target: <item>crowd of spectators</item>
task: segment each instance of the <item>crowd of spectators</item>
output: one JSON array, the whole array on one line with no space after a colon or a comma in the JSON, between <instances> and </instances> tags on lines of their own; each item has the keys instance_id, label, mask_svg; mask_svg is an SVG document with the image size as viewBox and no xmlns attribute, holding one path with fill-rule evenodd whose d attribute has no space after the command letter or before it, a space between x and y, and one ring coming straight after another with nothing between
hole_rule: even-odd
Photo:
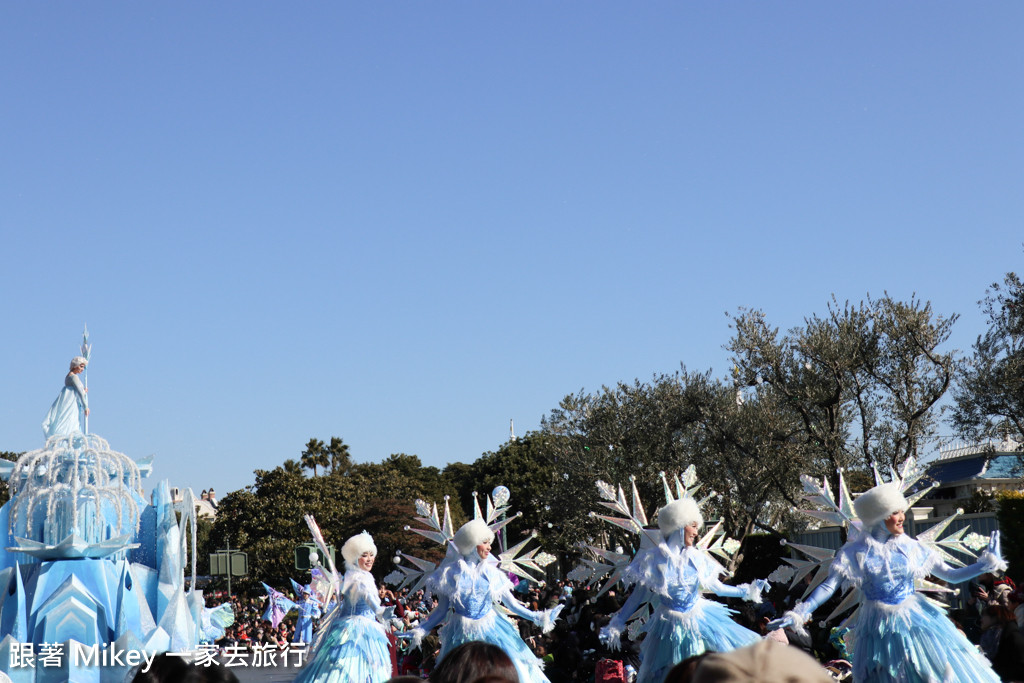
<instances>
[{"instance_id":1,"label":"crowd of spectators","mask_svg":"<svg viewBox=\"0 0 1024 683\"><path fill-rule=\"evenodd\" d=\"M528 646L544 662L546 675L554 683L586 683L620 678L628 683L639 667L636 644L624 638L622 651L608 651L598 637L599 630L622 605L622 597L613 589L595 598L596 591L563 580L546 584L520 583L516 589L517 598L534 610L546 609L561 603L566 605L554 629L546 634L530 622L511 616ZM987 574L970 583L967 604L952 605L950 615L967 636L993 663L995 670L1007 681L1024 680L1024 608L1021 591L1010 578ZM767 633L767 623L801 598L805 585L791 590L776 586L760 605L729 601L740 623L773 639L793 646L816 658L836 680L846 680L850 669L842 630L809 623L810 637L803 637L790 630ZM231 601L235 614L235 623L217 645L288 647L295 631L295 614L285 618L276 629L261 617L266 607L266 596L232 596ZM380 586L381 604L393 608L387 624L392 636L415 628L438 603L422 591L398 590ZM392 637L395 648L395 671L398 675L425 678L434 670L440 644L435 631L424 639L421 648L412 651L406 640ZM221 603L226 596L215 593L208 594L209 605Z\"/></svg>"}]
</instances>

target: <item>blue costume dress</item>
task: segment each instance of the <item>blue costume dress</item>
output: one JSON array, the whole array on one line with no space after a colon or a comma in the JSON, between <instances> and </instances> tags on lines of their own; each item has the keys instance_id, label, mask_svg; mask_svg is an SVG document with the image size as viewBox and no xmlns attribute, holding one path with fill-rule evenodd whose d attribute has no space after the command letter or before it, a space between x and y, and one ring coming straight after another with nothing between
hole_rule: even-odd
<instances>
[{"instance_id":1,"label":"blue costume dress","mask_svg":"<svg viewBox=\"0 0 1024 683\"><path fill-rule=\"evenodd\" d=\"M863 600L858 611L847 624L852 630L854 680L884 683L996 683L1001 680L992 670L987 661L946 616L944 612L916 592L914 580L932 575L950 583L958 583L1006 565L988 551L972 566L953 569L935 552L904 534L892 535L880 524L848 541L833 560L828 579L815 589L805 601L786 614L799 630L815 608L829 598L841 584L862 589Z\"/></svg>"},{"instance_id":2,"label":"blue costume dress","mask_svg":"<svg viewBox=\"0 0 1024 683\"><path fill-rule=\"evenodd\" d=\"M376 586L370 573L358 568L348 567L341 588L342 599L337 608L329 616L329 623L323 627L305 666L294 683L381 683L391 678L392 666L385 627L376 620L381 607Z\"/></svg>"},{"instance_id":3,"label":"blue costume dress","mask_svg":"<svg viewBox=\"0 0 1024 683\"><path fill-rule=\"evenodd\" d=\"M646 636L641 646L641 667L637 675L636 683L662 683L669 669L683 660L707 651L723 652L754 643L761 638L758 634L737 624L731 617L735 612L722 604L702 597L701 592L705 590L724 597L734 597L760 602L760 591L765 584L759 582L734 586L726 586L717 577L727 571L703 550L692 546L679 548L677 532L670 540L638 553L623 575L623 583L636 586L630 597L602 632L602 638L611 640L612 647L616 646L626 621L649 595L654 594L656 607L645 625Z\"/></svg>"},{"instance_id":4,"label":"blue costume dress","mask_svg":"<svg viewBox=\"0 0 1024 683\"><path fill-rule=\"evenodd\" d=\"M298 616L294 637L292 642L299 643L309 643L312 639L312 631L313 619L321 617L320 604L316 598L307 594L305 598L297 604Z\"/></svg>"},{"instance_id":5,"label":"blue costume dress","mask_svg":"<svg viewBox=\"0 0 1024 683\"><path fill-rule=\"evenodd\" d=\"M80 412L88 408L87 394L82 383L76 374L69 372L65 379L64 386L52 405L42 425L46 440L55 435L71 434L82 431L81 427Z\"/></svg>"},{"instance_id":6,"label":"blue costume dress","mask_svg":"<svg viewBox=\"0 0 1024 683\"><path fill-rule=\"evenodd\" d=\"M521 638L517 628L509 618L497 611L496 606L499 602L514 614L537 624L546 632L550 630L562 607L536 612L529 610L512 596L513 584L492 560L481 560L475 553L468 556L463 556L443 567L428 583L428 587L438 598L438 605L421 625L412 631L414 644L447 618L446 622L439 632L441 648L437 661L441 661L454 648L466 642L481 641L496 645L507 653L514 663L521 683L548 683L542 664Z\"/></svg>"}]
</instances>

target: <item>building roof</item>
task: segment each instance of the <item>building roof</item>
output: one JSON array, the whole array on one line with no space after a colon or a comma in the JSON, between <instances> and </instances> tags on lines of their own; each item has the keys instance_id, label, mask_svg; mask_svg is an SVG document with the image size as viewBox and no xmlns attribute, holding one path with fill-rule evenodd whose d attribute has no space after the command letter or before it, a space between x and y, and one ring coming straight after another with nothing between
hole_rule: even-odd
<instances>
[{"instance_id":1,"label":"building roof","mask_svg":"<svg viewBox=\"0 0 1024 683\"><path fill-rule=\"evenodd\" d=\"M1019 456L1014 453L989 453L969 456L946 460L940 460L932 463L926 471L926 475L941 485L954 482L975 479L1009 479L1020 478L1022 474Z\"/></svg>"},{"instance_id":2,"label":"building roof","mask_svg":"<svg viewBox=\"0 0 1024 683\"><path fill-rule=\"evenodd\" d=\"M989 479L1009 479L1020 478L1022 475L1021 462L1020 457L1016 454L1000 454L993 457L992 458L986 471L981 474L982 478Z\"/></svg>"},{"instance_id":3,"label":"building roof","mask_svg":"<svg viewBox=\"0 0 1024 683\"><path fill-rule=\"evenodd\" d=\"M989 455L984 454L954 460L934 462L927 470L926 476L941 484L975 478L979 477L985 470Z\"/></svg>"}]
</instances>

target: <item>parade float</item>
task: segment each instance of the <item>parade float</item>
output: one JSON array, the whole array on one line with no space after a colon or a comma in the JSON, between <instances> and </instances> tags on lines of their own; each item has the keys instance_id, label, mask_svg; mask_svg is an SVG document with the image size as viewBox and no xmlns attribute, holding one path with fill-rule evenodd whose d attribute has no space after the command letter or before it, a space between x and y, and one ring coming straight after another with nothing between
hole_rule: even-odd
<instances>
[{"instance_id":1,"label":"parade float","mask_svg":"<svg viewBox=\"0 0 1024 683\"><path fill-rule=\"evenodd\" d=\"M151 473L151 458L139 462L111 449L106 440L88 432L87 417L80 423L77 414L88 402L80 400L71 419L52 431L43 448L23 453L16 462L0 461L0 477L6 480L12 497L0 509L0 533L4 534L0 557L0 670L15 683L70 681L74 683L122 682L136 667L145 668L156 652L192 652L209 633L211 612L205 609L202 593L194 589L195 557L195 500L190 490L176 505L166 481L159 483L148 504L142 493L142 480ZM184 572L188 557L187 537L192 537L193 580L187 589ZM81 356L72 361L72 376L77 361L88 360L87 336ZM47 418L51 425L57 404L66 396L63 391ZM73 378L65 384L75 391Z\"/></svg>"}]
</instances>

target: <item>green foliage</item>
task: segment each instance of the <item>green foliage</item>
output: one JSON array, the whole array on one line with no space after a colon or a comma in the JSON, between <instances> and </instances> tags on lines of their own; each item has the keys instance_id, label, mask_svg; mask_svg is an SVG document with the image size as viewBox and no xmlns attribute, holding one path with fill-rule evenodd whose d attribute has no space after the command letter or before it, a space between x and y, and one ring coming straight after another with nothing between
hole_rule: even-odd
<instances>
[{"instance_id":1,"label":"green foliage","mask_svg":"<svg viewBox=\"0 0 1024 683\"><path fill-rule=\"evenodd\" d=\"M330 457L324 442L318 439L311 438L307 444L301 455L301 461L302 467L312 470L315 478L317 475L317 467L327 467L330 462Z\"/></svg>"},{"instance_id":2,"label":"green foliage","mask_svg":"<svg viewBox=\"0 0 1024 683\"><path fill-rule=\"evenodd\" d=\"M986 513L996 511L997 503L995 494L980 490L973 491L970 499L963 505L964 513L971 514Z\"/></svg>"},{"instance_id":3,"label":"green foliage","mask_svg":"<svg viewBox=\"0 0 1024 683\"><path fill-rule=\"evenodd\" d=\"M467 519L472 513L472 493L480 493L479 503L483 511L487 494L501 484L511 491L510 511L522 513L520 518L508 526L507 545L513 545L535 531L542 541L553 534L554 524L551 516L544 506L548 504L549 491L556 482L556 470L551 459L558 439L545 433L532 432L520 438L507 442L497 451L484 454L464 471L459 479L455 478L450 466L445 470L446 474L457 482L457 498L466 511Z\"/></svg>"},{"instance_id":4,"label":"green foliage","mask_svg":"<svg viewBox=\"0 0 1024 683\"><path fill-rule=\"evenodd\" d=\"M250 583L260 580L281 583L293 574L293 547L309 541L310 534L303 519L303 514L313 514L323 529L339 529L351 519L358 490L354 482L346 477L314 477L309 479L282 466L269 470L257 470L255 485L230 493L220 501L217 518L211 534L211 543L222 549L229 538L232 547L249 553Z\"/></svg>"},{"instance_id":5,"label":"green foliage","mask_svg":"<svg viewBox=\"0 0 1024 683\"><path fill-rule=\"evenodd\" d=\"M994 282L980 303L988 321L988 330L977 338L973 346L973 355L965 365L955 392L956 404L953 413L953 422L966 437L973 438L1000 436L1012 436L1024 444L1024 282L1012 271L1005 276L1002 284Z\"/></svg>"},{"instance_id":6,"label":"green foliage","mask_svg":"<svg viewBox=\"0 0 1024 683\"><path fill-rule=\"evenodd\" d=\"M1018 491L1002 491L996 497L998 504L997 515L1001 536L1003 553L1012 570L1016 572L1024 565L1024 492Z\"/></svg>"},{"instance_id":7,"label":"green foliage","mask_svg":"<svg viewBox=\"0 0 1024 683\"><path fill-rule=\"evenodd\" d=\"M763 312L743 310L733 317L735 335L727 347L733 354L736 384L760 394L775 394L774 404L789 413L798 429L791 438L804 446L808 473L829 476L835 485L837 468L877 466L881 471L897 468L910 457L920 457L923 445L936 435L937 404L950 386L956 366L953 352L941 353L940 348L948 339L957 315L947 318L933 314L930 304L918 301L900 302L885 296L856 304L831 302L824 317L813 315L784 335L769 325Z\"/></svg>"}]
</instances>

